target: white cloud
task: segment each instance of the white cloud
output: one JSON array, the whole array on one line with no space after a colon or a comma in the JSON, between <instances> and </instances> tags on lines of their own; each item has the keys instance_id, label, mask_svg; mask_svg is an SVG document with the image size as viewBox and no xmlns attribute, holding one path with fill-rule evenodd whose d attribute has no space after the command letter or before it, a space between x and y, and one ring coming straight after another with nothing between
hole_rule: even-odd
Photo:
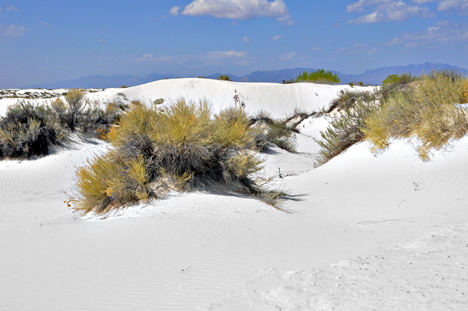
<instances>
[{"instance_id":1,"label":"white cloud","mask_svg":"<svg viewBox=\"0 0 468 311\"><path fill-rule=\"evenodd\" d=\"M152 54L145 54L141 56L134 59L136 62L159 63L187 63L205 65L210 65L219 64L225 62L234 62L241 65L248 63L248 59L246 51L213 51L203 54L189 55L167 56L155 56Z\"/></svg>"},{"instance_id":2,"label":"white cloud","mask_svg":"<svg viewBox=\"0 0 468 311\"><path fill-rule=\"evenodd\" d=\"M279 21L286 24L291 24L295 22L290 15L287 7L283 0L275 0L271 2L267 0L196 0L185 6L182 15L195 16L209 15L218 18L223 18L245 20L257 18L275 18Z\"/></svg>"},{"instance_id":3,"label":"white cloud","mask_svg":"<svg viewBox=\"0 0 468 311\"><path fill-rule=\"evenodd\" d=\"M389 46L399 44L403 44L407 47L414 47L427 44L444 44L463 43L468 42L468 23L452 23L445 21L443 22L438 22L433 26L423 30L415 32L408 31L403 33L400 37L394 38L385 44Z\"/></svg>"},{"instance_id":4,"label":"white cloud","mask_svg":"<svg viewBox=\"0 0 468 311\"><path fill-rule=\"evenodd\" d=\"M376 54L378 52L378 48L373 48L373 49L367 52L366 54L371 55Z\"/></svg>"},{"instance_id":5,"label":"white cloud","mask_svg":"<svg viewBox=\"0 0 468 311\"><path fill-rule=\"evenodd\" d=\"M394 38L393 39L386 42L385 43L386 46L391 46L395 45L400 44L403 42L401 38L396 37Z\"/></svg>"},{"instance_id":6,"label":"white cloud","mask_svg":"<svg viewBox=\"0 0 468 311\"><path fill-rule=\"evenodd\" d=\"M279 35L275 36L270 40L275 41L279 40L283 37Z\"/></svg>"},{"instance_id":7,"label":"white cloud","mask_svg":"<svg viewBox=\"0 0 468 311\"><path fill-rule=\"evenodd\" d=\"M358 2L354 3L351 4L347 6L347 12L359 11L363 11L365 6L369 6L392 2L392 0L359 0Z\"/></svg>"},{"instance_id":8,"label":"white cloud","mask_svg":"<svg viewBox=\"0 0 468 311\"><path fill-rule=\"evenodd\" d=\"M251 38L250 38L246 36L245 36L242 41L244 42L242 43L250 43L252 41Z\"/></svg>"},{"instance_id":9,"label":"white cloud","mask_svg":"<svg viewBox=\"0 0 468 311\"><path fill-rule=\"evenodd\" d=\"M393 21L403 21L415 16L428 17L433 15L427 7L422 7L417 5L413 6L409 5L402 1L380 0L360 0L359 2L348 5L347 12L360 11L364 11L366 6L372 6L373 8L370 13L358 17L354 19L349 20L348 23L353 23L357 24Z\"/></svg>"},{"instance_id":10,"label":"white cloud","mask_svg":"<svg viewBox=\"0 0 468 311\"><path fill-rule=\"evenodd\" d=\"M0 38L3 37L17 37L21 36L25 33L27 29L25 27L18 25L12 25L5 27L0 25Z\"/></svg>"},{"instance_id":11,"label":"white cloud","mask_svg":"<svg viewBox=\"0 0 468 311\"><path fill-rule=\"evenodd\" d=\"M319 47L316 43L311 49L311 51L319 51L324 49L320 47Z\"/></svg>"},{"instance_id":12,"label":"white cloud","mask_svg":"<svg viewBox=\"0 0 468 311\"><path fill-rule=\"evenodd\" d=\"M10 3L6 9L6 11L15 11L19 12L19 10L12 5Z\"/></svg>"},{"instance_id":13,"label":"white cloud","mask_svg":"<svg viewBox=\"0 0 468 311\"><path fill-rule=\"evenodd\" d=\"M180 7L178 6L176 6L172 8L171 9L169 12L171 15L175 16L179 15L179 13Z\"/></svg>"},{"instance_id":14,"label":"white cloud","mask_svg":"<svg viewBox=\"0 0 468 311\"><path fill-rule=\"evenodd\" d=\"M279 59L283 61L288 61L296 57L297 55L297 53L293 52L287 52L289 53L285 53L279 56Z\"/></svg>"}]
</instances>

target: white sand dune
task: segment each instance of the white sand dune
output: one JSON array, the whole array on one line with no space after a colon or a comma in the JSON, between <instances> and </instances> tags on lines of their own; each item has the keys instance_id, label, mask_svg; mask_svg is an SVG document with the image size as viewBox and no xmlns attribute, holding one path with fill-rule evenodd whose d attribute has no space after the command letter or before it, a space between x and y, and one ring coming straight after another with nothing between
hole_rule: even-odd
<instances>
[{"instance_id":1,"label":"white sand dune","mask_svg":"<svg viewBox=\"0 0 468 311\"><path fill-rule=\"evenodd\" d=\"M318 169L313 169L313 160L318 148L313 139L326 125L326 120L310 118L303 122L297 139L299 153L292 155L276 147L265 155L265 174L275 177L275 186L287 190L292 197L283 206L287 213L250 198L217 193L172 193L168 199L112 212L106 217L89 216L81 217L63 203L76 189L76 169L85 164L87 158L105 152L109 145L98 141L76 141L69 148L57 148L51 155L33 160L0 162L0 310L467 310L468 208L468 137L456 142L450 150L436 153L429 163L420 162L412 147L400 141L394 142L384 154L374 158L366 144L358 144ZM245 97L248 111L266 110L276 117L283 117L297 108L310 111L319 110L334 98L340 87L305 84L286 85L238 83L196 79L176 79L160 81L128 89L116 89L90 94L95 98L112 101L123 91L128 99L176 99L181 96L191 99L207 98L217 110L233 105L234 89ZM278 178L278 168L284 177Z\"/></svg>"}]
</instances>

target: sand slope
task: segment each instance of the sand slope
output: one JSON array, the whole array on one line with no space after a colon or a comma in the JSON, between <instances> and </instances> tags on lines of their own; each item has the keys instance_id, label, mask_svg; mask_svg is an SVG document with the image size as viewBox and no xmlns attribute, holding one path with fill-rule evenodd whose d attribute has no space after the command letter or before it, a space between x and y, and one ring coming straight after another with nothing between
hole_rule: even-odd
<instances>
[{"instance_id":1,"label":"sand slope","mask_svg":"<svg viewBox=\"0 0 468 311\"><path fill-rule=\"evenodd\" d=\"M282 206L292 213L283 212L248 197L228 195L221 192L207 193L171 194L168 199L113 212L105 218L91 215L84 217L74 213L62 202L75 192L76 168L85 164L87 158L107 151L107 144L94 140L76 141L68 148L58 148L52 155L28 161L2 161L0 167L0 310L411 310L465 310L468 301L466 289L467 231L468 138L455 142L451 151L435 153L432 162L422 163L411 147L403 142L394 142L386 153L374 158L366 144L358 144L318 169L313 169L313 158L318 149L313 139L326 124L326 120L310 118L301 124L302 133L297 137L299 154L292 155L276 148L264 155L266 169L264 174L275 177L275 186L288 191L292 197ZM288 94L293 94L291 102L306 110L326 103L304 100L324 91L324 86L303 84L289 85L234 83L205 80L196 81L196 87L190 89L186 84L194 79L180 79L153 83L123 90L128 98L173 98L179 92L190 98L208 97L218 109L232 104L232 88L249 97L247 109L258 110L268 108L279 117L295 108L284 104ZM111 100L120 90L107 90L92 96ZM284 175L278 178L278 167Z\"/></svg>"}]
</instances>

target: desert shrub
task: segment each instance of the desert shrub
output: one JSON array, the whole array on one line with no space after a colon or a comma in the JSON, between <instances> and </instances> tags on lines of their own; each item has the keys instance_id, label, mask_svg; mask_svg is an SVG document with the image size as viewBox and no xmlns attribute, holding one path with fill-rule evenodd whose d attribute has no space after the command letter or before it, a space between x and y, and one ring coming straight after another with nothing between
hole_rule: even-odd
<instances>
[{"instance_id":1,"label":"desert shrub","mask_svg":"<svg viewBox=\"0 0 468 311\"><path fill-rule=\"evenodd\" d=\"M119 126L112 128L107 137L115 149L106 155L89 162L87 167L80 169L78 173L79 181L78 186L81 197L77 199L75 208L86 213L92 211L100 213L144 199L155 198L162 195L167 189L186 190L202 188L214 183L233 184L246 189L253 195L261 192L251 175L259 170L262 162L255 155L255 151L251 150L255 137L252 133L247 116L241 109L228 109L212 117L209 106L205 103L196 104L180 99L171 107L160 108L155 105L149 106L135 101L130 110L122 116Z\"/></svg>"},{"instance_id":2,"label":"desert shrub","mask_svg":"<svg viewBox=\"0 0 468 311\"><path fill-rule=\"evenodd\" d=\"M296 82L309 82L325 84L331 84L338 83L341 81L336 73L334 74L330 71L325 71L324 69L320 69L315 71L309 73L309 72L305 71L296 78Z\"/></svg>"},{"instance_id":3,"label":"desert shrub","mask_svg":"<svg viewBox=\"0 0 468 311\"><path fill-rule=\"evenodd\" d=\"M65 121L71 131L75 131L78 115L84 108L86 104L85 97L85 91L78 89L72 89L64 96L67 103L67 108L65 116Z\"/></svg>"},{"instance_id":4,"label":"desert shrub","mask_svg":"<svg viewBox=\"0 0 468 311\"><path fill-rule=\"evenodd\" d=\"M225 75L221 75L216 79L219 80L228 81L232 81L230 77L231 76Z\"/></svg>"},{"instance_id":5,"label":"desert shrub","mask_svg":"<svg viewBox=\"0 0 468 311\"><path fill-rule=\"evenodd\" d=\"M316 160L316 166L322 165L341 153L351 146L363 140L364 136L363 130L365 118L379 107L379 102L372 97L368 97L365 94L364 99L358 96L356 101L350 106L344 106L343 109L331 116L330 115L331 121L326 130L320 133L321 138L314 140L320 145L321 149Z\"/></svg>"},{"instance_id":6,"label":"desert shrub","mask_svg":"<svg viewBox=\"0 0 468 311\"><path fill-rule=\"evenodd\" d=\"M6 115L0 119L0 159L7 158L28 158L34 155L44 155L48 153L50 145L60 145L64 135L60 127L55 124L50 108L48 106L24 101L21 101L14 105L8 107Z\"/></svg>"},{"instance_id":7,"label":"desert shrub","mask_svg":"<svg viewBox=\"0 0 468 311\"><path fill-rule=\"evenodd\" d=\"M393 92L381 107L366 118L364 131L366 138L374 145L373 152L384 151L388 147L390 138L408 138L416 136L420 143L417 148L420 157L425 161L429 159L429 153L431 149L441 149L448 145L451 140L463 137L468 131L468 124L466 112L462 109L458 109L455 104L468 102L468 79L457 73L445 71L434 71L430 74L421 76L419 80L409 90Z\"/></svg>"}]
</instances>

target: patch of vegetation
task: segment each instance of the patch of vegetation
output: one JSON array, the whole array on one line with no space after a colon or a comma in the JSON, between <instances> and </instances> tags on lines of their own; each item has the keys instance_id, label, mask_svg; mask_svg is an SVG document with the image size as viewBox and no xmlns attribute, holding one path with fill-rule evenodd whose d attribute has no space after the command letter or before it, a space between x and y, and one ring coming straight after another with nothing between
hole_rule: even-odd
<instances>
[{"instance_id":1,"label":"patch of vegetation","mask_svg":"<svg viewBox=\"0 0 468 311\"><path fill-rule=\"evenodd\" d=\"M64 135L61 129L50 116L48 107L24 101L22 101L14 105L9 107L5 116L0 119L0 160L6 158L28 158L35 155L43 155L48 153L50 145L60 145L64 137Z\"/></svg>"},{"instance_id":2,"label":"patch of vegetation","mask_svg":"<svg viewBox=\"0 0 468 311\"><path fill-rule=\"evenodd\" d=\"M330 115L331 123L325 131L321 132L321 139L317 140L321 148L320 154L316 162L316 166L322 165L356 143L367 140L373 144L372 152L377 153L384 151L389 145L390 138L409 139L416 136L420 143L416 148L421 158L425 161L430 158L430 151L445 148L452 140L461 138L468 133L467 111L456 104L468 102L468 79L460 74L449 71L433 71L432 73L415 78L408 74L403 74L398 77L390 77L382 88L371 93L363 92L342 92L340 96L332 102L329 108L324 112Z\"/></svg>"},{"instance_id":3,"label":"patch of vegetation","mask_svg":"<svg viewBox=\"0 0 468 311\"><path fill-rule=\"evenodd\" d=\"M334 74L330 71L325 71L324 69L320 69L315 71L309 73L309 72L305 71L296 78L296 82L310 82L324 84L335 84L340 82L340 80L337 74L336 73Z\"/></svg>"},{"instance_id":4,"label":"patch of vegetation","mask_svg":"<svg viewBox=\"0 0 468 311\"><path fill-rule=\"evenodd\" d=\"M381 107L366 118L364 131L366 139L374 145L372 152L381 152L388 147L390 138L405 139L416 136L420 143L416 148L422 160L427 161L430 157L431 149L439 150L449 145L452 140L459 139L468 133L468 116L466 111L457 107L456 104L468 102L468 79L460 74L450 71L434 71L430 74L421 76L416 83L406 90L399 90L391 93Z\"/></svg>"},{"instance_id":5,"label":"patch of vegetation","mask_svg":"<svg viewBox=\"0 0 468 311\"><path fill-rule=\"evenodd\" d=\"M102 213L143 200L162 197L169 189L180 191L205 188L214 184L228 184L267 201L271 204L277 201L279 193L263 191L252 175L261 169L261 161L256 156L255 135L247 117L242 109L227 109L212 118L209 106L205 102L198 104L188 103L181 99L172 106L161 108L155 105L149 107L139 102L134 102L132 108L122 118L118 127L112 128L107 138L115 149L107 154L96 158L78 171L78 185L81 197L75 200L75 209L84 213L93 212Z\"/></svg>"},{"instance_id":6,"label":"patch of vegetation","mask_svg":"<svg viewBox=\"0 0 468 311\"><path fill-rule=\"evenodd\" d=\"M380 93L383 97L385 99L392 93L399 90L402 91L409 89L411 83L416 81L420 78L411 75L411 73L403 73L399 75L394 74L387 76L387 78L383 80L382 85L380 89Z\"/></svg>"},{"instance_id":7,"label":"patch of vegetation","mask_svg":"<svg viewBox=\"0 0 468 311\"><path fill-rule=\"evenodd\" d=\"M228 81L232 81L230 77L231 76L225 75L221 75L216 79L219 80Z\"/></svg>"},{"instance_id":8,"label":"patch of vegetation","mask_svg":"<svg viewBox=\"0 0 468 311\"><path fill-rule=\"evenodd\" d=\"M36 103L28 101L20 101L8 108L5 116L0 118L0 159L9 158L28 158L34 155L47 155L51 145L60 145L70 132L88 133L97 137L103 138L109 130L120 118L121 114L125 107L108 104L105 109L101 109L98 103L85 100L83 90L70 90L65 96L65 102L59 98L49 103Z\"/></svg>"}]
</instances>

